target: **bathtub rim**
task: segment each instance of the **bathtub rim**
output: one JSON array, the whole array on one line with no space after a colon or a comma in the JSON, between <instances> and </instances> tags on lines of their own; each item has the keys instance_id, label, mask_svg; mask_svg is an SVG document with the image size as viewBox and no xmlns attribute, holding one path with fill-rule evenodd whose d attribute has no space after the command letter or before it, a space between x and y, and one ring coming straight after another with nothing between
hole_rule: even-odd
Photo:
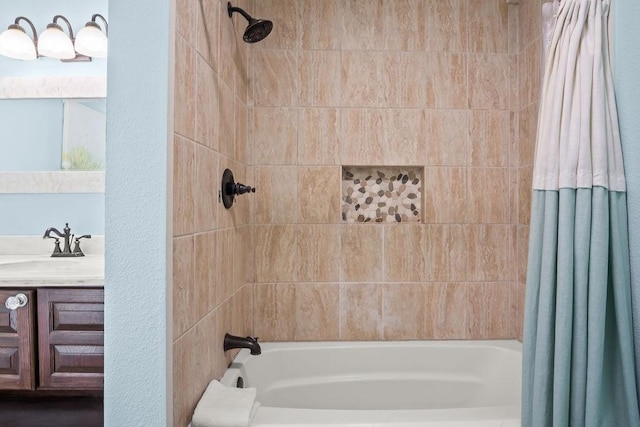
<instances>
[{"instance_id":1,"label":"bathtub rim","mask_svg":"<svg viewBox=\"0 0 640 427\"><path fill-rule=\"evenodd\" d=\"M498 340L404 340L382 341L283 341L261 342L262 354L286 350L298 349L355 348L378 347L386 348L401 347L413 348L430 347L491 347L514 352L522 353L522 343L515 339L500 339ZM261 357L251 355L248 349L241 349L227 368L231 368L235 365L241 364L253 357Z\"/></svg>"}]
</instances>

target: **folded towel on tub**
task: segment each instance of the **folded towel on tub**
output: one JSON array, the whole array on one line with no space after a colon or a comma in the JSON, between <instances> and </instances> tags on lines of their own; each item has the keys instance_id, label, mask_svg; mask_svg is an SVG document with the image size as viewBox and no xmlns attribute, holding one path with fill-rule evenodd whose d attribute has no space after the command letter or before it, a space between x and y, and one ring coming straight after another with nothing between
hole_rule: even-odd
<instances>
[{"instance_id":1,"label":"folded towel on tub","mask_svg":"<svg viewBox=\"0 0 640 427\"><path fill-rule=\"evenodd\" d=\"M194 411L191 423L191 427L249 427L259 405L256 401L256 388L243 388L229 387L222 384L218 380L213 380L208 386L197 405Z\"/></svg>"}]
</instances>

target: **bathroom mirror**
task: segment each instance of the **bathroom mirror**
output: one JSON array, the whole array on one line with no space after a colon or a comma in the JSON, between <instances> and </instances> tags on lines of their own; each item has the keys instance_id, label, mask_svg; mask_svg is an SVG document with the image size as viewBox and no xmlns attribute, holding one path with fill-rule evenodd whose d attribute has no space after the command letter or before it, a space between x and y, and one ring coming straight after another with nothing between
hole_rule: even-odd
<instances>
[{"instance_id":1,"label":"bathroom mirror","mask_svg":"<svg viewBox=\"0 0 640 427\"><path fill-rule=\"evenodd\" d=\"M49 171L47 188L41 188L37 185L21 189L20 192L48 192L54 183L60 181L60 191L71 181L70 177L59 174L64 171L79 171L73 192L83 191L82 184L92 182L91 186L83 190L89 193L96 192L96 181L102 181L105 164L106 116L106 76L52 76L48 77L0 77L0 113L5 119L6 125L0 128L0 141L13 141L11 150L4 150L0 160L0 172L7 182L37 182L30 175ZM103 192L103 186L98 185L98 192Z\"/></svg>"},{"instance_id":2,"label":"bathroom mirror","mask_svg":"<svg viewBox=\"0 0 640 427\"><path fill-rule=\"evenodd\" d=\"M63 111L61 165L62 170L104 170L105 162L106 122L106 101L103 97L96 99L62 99Z\"/></svg>"}]
</instances>

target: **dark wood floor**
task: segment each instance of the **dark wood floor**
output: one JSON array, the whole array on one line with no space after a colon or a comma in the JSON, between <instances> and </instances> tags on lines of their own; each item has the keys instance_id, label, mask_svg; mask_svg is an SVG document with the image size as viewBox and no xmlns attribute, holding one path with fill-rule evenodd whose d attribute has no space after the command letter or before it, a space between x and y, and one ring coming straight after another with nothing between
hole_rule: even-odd
<instances>
[{"instance_id":1,"label":"dark wood floor","mask_svg":"<svg viewBox=\"0 0 640 427\"><path fill-rule=\"evenodd\" d=\"M0 427L103 427L103 397L20 397L0 395Z\"/></svg>"}]
</instances>

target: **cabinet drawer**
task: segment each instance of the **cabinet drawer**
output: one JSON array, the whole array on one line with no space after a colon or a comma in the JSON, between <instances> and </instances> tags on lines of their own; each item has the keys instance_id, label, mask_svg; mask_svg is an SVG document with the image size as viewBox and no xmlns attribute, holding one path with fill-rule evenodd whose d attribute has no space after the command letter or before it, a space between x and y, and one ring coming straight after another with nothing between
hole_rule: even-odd
<instances>
[{"instance_id":1,"label":"cabinet drawer","mask_svg":"<svg viewBox=\"0 0 640 427\"><path fill-rule=\"evenodd\" d=\"M40 367L39 372L39 387L45 389L99 389L103 388L104 350L104 294L102 289L38 289L38 331Z\"/></svg>"}]
</instances>

